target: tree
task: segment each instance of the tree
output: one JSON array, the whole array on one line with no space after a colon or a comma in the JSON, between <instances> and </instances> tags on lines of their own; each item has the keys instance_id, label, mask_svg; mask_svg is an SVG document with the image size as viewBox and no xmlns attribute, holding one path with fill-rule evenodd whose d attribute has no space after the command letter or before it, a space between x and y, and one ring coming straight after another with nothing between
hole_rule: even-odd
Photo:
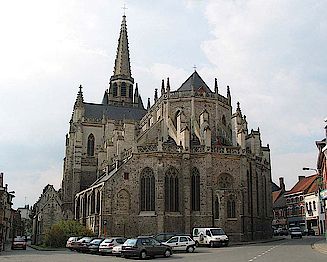
<instances>
[{"instance_id":1,"label":"tree","mask_svg":"<svg viewBox=\"0 0 327 262\"><path fill-rule=\"evenodd\" d=\"M51 247L65 247L67 239L72 236L93 236L94 234L91 230L83 226L78 222L74 220L64 220L66 221L61 221L56 224L54 224L46 234L45 241L45 245Z\"/></svg>"}]
</instances>

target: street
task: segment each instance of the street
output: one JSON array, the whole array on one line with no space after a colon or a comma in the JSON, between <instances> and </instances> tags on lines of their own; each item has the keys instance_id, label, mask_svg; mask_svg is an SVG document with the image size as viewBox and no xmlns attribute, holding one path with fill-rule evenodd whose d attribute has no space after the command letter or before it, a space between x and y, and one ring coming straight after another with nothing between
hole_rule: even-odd
<instances>
[{"instance_id":1,"label":"street","mask_svg":"<svg viewBox=\"0 0 327 262\"><path fill-rule=\"evenodd\" d=\"M251 245L235 246L220 248L207 248L203 247L197 248L196 253L174 253L172 257L168 258L163 258L159 257L154 260L158 261L175 261L173 260L182 261L218 261L216 260L227 262L276 262L280 261L287 262L300 262L313 261L318 262L320 261L325 262L327 258L327 255L320 253L312 248L310 245L323 238L319 237L305 237L302 239L290 239L289 237L284 240L280 241L266 243ZM30 262L47 262L86 261L90 262L95 261L133 261L134 259L125 260L124 258L118 258L110 256L102 256L86 254L81 254L76 252L72 252L68 250L58 251L39 251L29 248L26 250L10 250L3 252L0 256L1 262L5 261L16 262Z\"/></svg>"}]
</instances>

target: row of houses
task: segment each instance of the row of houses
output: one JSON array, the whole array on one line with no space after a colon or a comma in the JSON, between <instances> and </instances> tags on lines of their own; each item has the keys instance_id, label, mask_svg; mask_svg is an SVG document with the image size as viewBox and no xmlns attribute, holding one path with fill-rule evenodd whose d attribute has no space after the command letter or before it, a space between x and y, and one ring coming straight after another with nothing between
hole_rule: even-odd
<instances>
[{"instance_id":1,"label":"row of houses","mask_svg":"<svg viewBox=\"0 0 327 262\"><path fill-rule=\"evenodd\" d=\"M13 209L12 208L12 201L14 197L14 192L12 191L8 191L8 185L3 183L3 177L4 177L3 173L0 173L0 252L4 250L5 244L10 238L12 236L13 232L12 232L15 213Z\"/></svg>"},{"instance_id":2,"label":"row of houses","mask_svg":"<svg viewBox=\"0 0 327 262\"><path fill-rule=\"evenodd\" d=\"M304 230L313 229L318 236L326 233L327 227L327 214L326 210L327 206L327 170L326 166L327 146L326 142L327 132L327 125L325 128L325 136L321 141L315 141L318 149L317 166L313 168L304 167L303 170L312 170L316 172L309 176L299 176L297 182L290 190L286 191L283 177L279 178L279 187L275 184L273 188L273 219L272 223L273 227L286 229L297 226Z\"/></svg>"}]
</instances>

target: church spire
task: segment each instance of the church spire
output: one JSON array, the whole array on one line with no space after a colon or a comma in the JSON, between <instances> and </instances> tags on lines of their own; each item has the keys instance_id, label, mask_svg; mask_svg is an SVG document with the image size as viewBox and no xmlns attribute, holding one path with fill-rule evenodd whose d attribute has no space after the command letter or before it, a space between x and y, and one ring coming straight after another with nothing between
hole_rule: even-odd
<instances>
[{"instance_id":1,"label":"church spire","mask_svg":"<svg viewBox=\"0 0 327 262\"><path fill-rule=\"evenodd\" d=\"M117 51L114 70L114 76L123 76L129 78L131 78L130 59L129 55L128 40L127 32L126 17L127 16L123 15L118 43Z\"/></svg>"},{"instance_id":2,"label":"church spire","mask_svg":"<svg viewBox=\"0 0 327 262\"><path fill-rule=\"evenodd\" d=\"M108 104L114 104L120 106L133 106L133 97L134 89L133 91L134 80L131 75L130 61L128 43L127 28L126 21L126 17L127 16L123 15L120 31L116 56L114 70L113 74L110 79L109 93Z\"/></svg>"}]
</instances>

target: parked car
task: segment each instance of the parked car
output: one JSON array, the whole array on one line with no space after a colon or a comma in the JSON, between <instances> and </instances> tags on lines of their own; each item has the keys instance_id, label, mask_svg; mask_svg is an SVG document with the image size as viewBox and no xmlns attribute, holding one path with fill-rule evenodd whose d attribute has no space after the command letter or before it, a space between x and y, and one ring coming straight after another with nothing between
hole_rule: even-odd
<instances>
[{"instance_id":1,"label":"parked car","mask_svg":"<svg viewBox=\"0 0 327 262\"><path fill-rule=\"evenodd\" d=\"M111 238L107 238L103 241L101 243L99 247L99 253L104 254L108 254L112 253L114 247L118 245L122 245L127 239L122 237L115 237ZM120 251L119 254L120 256Z\"/></svg>"},{"instance_id":2,"label":"parked car","mask_svg":"<svg viewBox=\"0 0 327 262\"><path fill-rule=\"evenodd\" d=\"M12 250L17 249L21 249L26 250L27 242L26 243L26 238L20 237L15 237L12 242L11 247Z\"/></svg>"},{"instance_id":3,"label":"parked car","mask_svg":"<svg viewBox=\"0 0 327 262\"><path fill-rule=\"evenodd\" d=\"M77 241L81 238L79 237L69 237L66 243L66 247L71 250L73 250L73 247L76 241Z\"/></svg>"},{"instance_id":4,"label":"parked car","mask_svg":"<svg viewBox=\"0 0 327 262\"><path fill-rule=\"evenodd\" d=\"M122 256L126 258L131 257L138 257L142 259L149 257L162 256L167 257L171 256L172 252L172 251L171 247L163 244L151 237L137 237L139 238L128 239L122 246L122 251L121 249Z\"/></svg>"},{"instance_id":5,"label":"parked car","mask_svg":"<svg viewBox=\"0 0 327 262\"><path fill-rule=\"evenodd\" d=\"M289 229L291 238L293 239L294 238L302 238L302 232L300 228L301 227L293 227Z\"/></svg>"},{"instance_id":6,"label":"parked car","mask_svg":"<svg viewBox=\"0 0 327 262\"><path fill-rule=\"evenodd\" d=\"M187 236L174 236L167 241L162 243L171 247L173 251L179 251L194 252L195 248L195 242L191 237Z\"/></svg>"},{"instance_id":7,"label":"parked car","mask_svg":"<svg viewBox=\"0 0 327 262\"><path fill-rule=\"evenodd\" d=\"M309 235L314 236L315 236L315 231L312 229L306 229L303 231L303 235L311 236Z\"/></svg>"},{"instance_id":8,"label":"parked car","mask_svg":"<svg viewBox=\"0 0 327 262\"><path fill-rule=\"evenodd\" d=\"M116 255L114 256L119 257L121 256L121 252L123 244L115 246L112 248L112 255Z\"/></svg>"},{"instance_id":9,"label":"parked car","mask_svg":"<svg viewBox=\"0 0 327 262\"><path fill-rule=\"evenodd\" d=\"M83 237L77 241L72 243L72 247L70 248L73 250L77 250L75 251L80 252L82 247L83 246L84 246L88 243L92 241L95 238L93 237Z\"/></svg>"},{"instance_id":10,"label":"parked car","mask_svg":"<svg viewBox=\"0 0 327 262\"><path fill-rule=\"evenodd\" d=\"M171 238L176 235L181 235L180 233L172 232L166 232L164 233L160 233L154 236L155 239L160 242L165 242L169 240Z\"/></svg>"},{"instance_id":11,"label":"parked car","mask_svg":"<svg viewBox=\"0 0 327 262\"><path fill-rule=\"evenodd\" d=\"M94 239L84 245L82 245L80 250L82 251L80 252L89 253L98 253L100 244L103 242L104 238L94 238Z\"/></svg>"},{"instance_id":12,"label":"parked car","mask_svg":"<svg viewBox=\"0 0 327 262\"><path fill-rule=\"evenodd\" d=\"M288 236L289 235L289 231L285 228L281 228L279 231L279 235L282 236Z\"/></svg>"},{"instance_id":13,"label":"parked car","mask_svg":"<svg viewBox=\"0 0 327 262\"><path fill-rule=\"evenodd\" d=\"M229 239L222 228L193 228L193 235L192 233L193 238L197 245L208 245L211 247L222 246L220 245L228 246L229 243Z\"/></svg>"}]
</instances>

